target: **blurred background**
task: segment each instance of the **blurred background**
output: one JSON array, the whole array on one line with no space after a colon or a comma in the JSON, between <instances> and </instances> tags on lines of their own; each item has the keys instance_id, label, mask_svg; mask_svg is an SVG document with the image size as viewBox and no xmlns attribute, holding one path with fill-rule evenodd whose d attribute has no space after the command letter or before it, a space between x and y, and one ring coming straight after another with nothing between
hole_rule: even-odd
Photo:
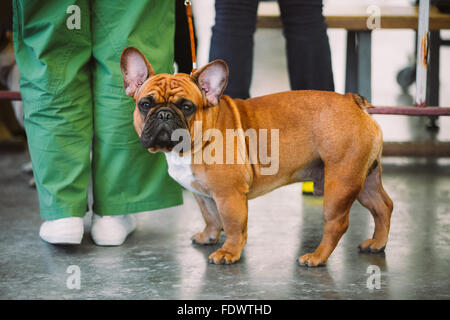
<instances>
[{"instance_id":1,"label":"blurred background","mask_svg":"<svg viewBox=\"0 0 450 320\"><path fill-rule=\"evenodd\" d=\"M398 72L415 61L416 34L414 30L408 29L386 29L372 31L372 104L376 106L396 106L413 105L415 96L415 82L404 92L396 80ZM255 35L254 62L251 90L251 96L256 96L283 91L290 89L287 69L285 43L281 28L257 28ZM426 125L426 119L389 115L391 116L373 116L381 124L386 141L409 141L413 139L425 139L430 138L428 131L422 131L422 124ZM198 41L198 62L200 66L208 62L211 31L214 22L214 1L206 0L194 0L193 4ZM347 30L342 29L328 29L328 34L331 50L335 88L336 92L345 93L346 43ZM441 106L450 106L450 91L445 89L450 87L450 46L442 46L440 50L440 93L439 100ZM416 1L406 0L324 0L324 6L354 6L368 7L372 5L385 6L411 6ZM450 117L440 117L441 129L436 138L443 141L450 141ZM450 39L450 30L441 30L441 38ZM411 125L412 126L420 132L412 132ZM276 5L277 2L265 1Z\"/></svg>"}]
</instances>

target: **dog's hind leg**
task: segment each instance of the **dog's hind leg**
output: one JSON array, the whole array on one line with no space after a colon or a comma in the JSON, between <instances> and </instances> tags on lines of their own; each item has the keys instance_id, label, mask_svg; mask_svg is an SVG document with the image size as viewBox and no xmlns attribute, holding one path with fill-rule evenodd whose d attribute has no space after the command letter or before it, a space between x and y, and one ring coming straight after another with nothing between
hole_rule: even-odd
<instances>
[{"instance_id":1,"label":"dog's hind leg","mask_svg":"<svg viewBox=\"0 0 450 320\"><path fill-rule=\"evenodd\" d=\"M393 203L391 199L384 189L381 181L382 171L381 164L378 160L378 165L370 172L365 181L364 187L358 197L358 201L371 212L374 220L375 226L374 232L372 238L367 239L358 246L361 252L370 252L374 253L383 251L387 243L390 226L390 221L393 208Z\"/></svg>"},{"instance_id":2,"label":"dog's hind leg","mask_svg":"<svg viewBox=\"0 0 450 320\"><path fill-rule=\"evenodd\" d=\"M324 228L322 240L320 244L314 252L304 255L298 259L299 264L313 267L325 264L328 258L337 245L339 240L347 230L349 222L349 212L352 205L362 188L364 180L364 176L352 166L334 165L325 165L324 198ZM352 163L358 163L353 160Z\"/></svg>"}]
</instances>

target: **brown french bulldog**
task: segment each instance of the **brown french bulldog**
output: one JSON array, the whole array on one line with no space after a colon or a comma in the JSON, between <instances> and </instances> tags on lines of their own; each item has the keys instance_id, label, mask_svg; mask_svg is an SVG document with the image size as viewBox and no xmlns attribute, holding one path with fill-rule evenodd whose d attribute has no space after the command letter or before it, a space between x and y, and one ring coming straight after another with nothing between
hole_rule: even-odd
<instances>
[{"instance_id":1,"label":"brown french bulldog","mask_svg":"<svg viewBox=\"0 0 450 320\"><path fill-rule=\"evenodd\" d=\"M132 47L127 47L122 51L121 66L126 93L135 99L134 124L142 145L151 152L164 151L168 162L169 174L182 185L193 192L206 223L204 230L191 237L194 243L206 245L216 243L222 230L226 233L226 240L221 248L209 255L209 262L217 264L230 264L238 261L247 239L248 200L264 194L284 185L302 181L314 181L315 193L324 193L324 229L322 241L315 251L302 256L297 260L301 265L318 266L325 263L348 227L350 207L356 199L371 212L375 223L375 229L372 237L362 242L358 248L363 252L382 252L387 243L393 204L382 185L381 174L382 134L379 127L366 111L370 106L367 100L358 95L316 91L291 91L242 100L222 95L227 83L228 67L223 60L213 61L191 75L185 74L155 74L150 64L140 51ZM183 137L180 130L189 134ZM184 141L184 148L178 148Z\"/></svg>"}]
</instances>

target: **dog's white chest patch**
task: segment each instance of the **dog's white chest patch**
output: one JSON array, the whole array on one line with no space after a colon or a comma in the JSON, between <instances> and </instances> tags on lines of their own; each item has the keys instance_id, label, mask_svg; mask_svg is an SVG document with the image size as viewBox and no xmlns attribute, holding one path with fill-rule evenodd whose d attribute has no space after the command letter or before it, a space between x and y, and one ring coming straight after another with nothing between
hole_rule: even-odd
<instances>
[{"instance_id":1,"label":"dog's white chest patch","mask_svg":"<svg viewBox=\"0 0 450 320\"><path fill-rule=\"evenodd\" d=\"M192 186L192 182L194 182L195 178L192 171L191 166L192 157L190 155L182 157L177 153L172 151L164 153L165 154L168 166L168 172L171 177L181 185L185 188L190 191L204 196L209 197L209 196L197 190Z\"/></svg>"}]
</instances>

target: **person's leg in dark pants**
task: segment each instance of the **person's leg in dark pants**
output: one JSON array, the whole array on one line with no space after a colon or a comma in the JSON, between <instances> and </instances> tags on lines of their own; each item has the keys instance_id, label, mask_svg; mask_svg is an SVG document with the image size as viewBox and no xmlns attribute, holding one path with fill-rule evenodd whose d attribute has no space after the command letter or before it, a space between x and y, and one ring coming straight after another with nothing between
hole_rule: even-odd
<instances>
[{"instance_id":1,"label":"person's leg in dark pants","mask_svg":"<svg viewBox=\"0 0 450 320\"><path fill-rule=\"evenodd\" d=\"M286 40L287 56L290 82L292 90L305 90L309 89L320 90L334 91L334 85L331 61L331 56L327 33L327 29L322 12L322 0L278 0L280 8L284 34Z\"/></svg>"},{"instance_id":2,"label":"person's leg in dark pants","mask_svg":"<svg viewBox=\"0 0 450 320\"><path fill-rule=\"evenodd\" d=\"M256 26L258 0L216 0L215 4L216 16L212 34L209 60L222 59L226 61L229 67L229 74L228 85L224 93L234 98L248 98L252 74L253 58L253 37Z\"/></svg>"}]
</instances>

